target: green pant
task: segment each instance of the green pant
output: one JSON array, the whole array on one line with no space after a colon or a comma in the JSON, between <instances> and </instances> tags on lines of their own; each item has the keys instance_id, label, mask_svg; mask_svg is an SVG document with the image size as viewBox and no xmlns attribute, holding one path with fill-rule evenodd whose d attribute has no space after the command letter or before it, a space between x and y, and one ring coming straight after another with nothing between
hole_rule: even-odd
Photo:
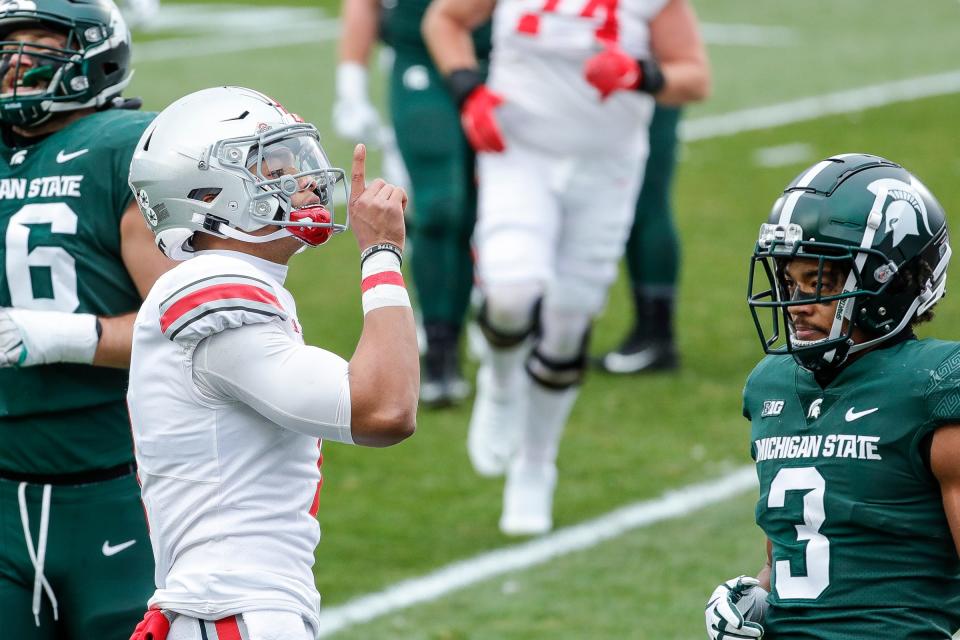
<instances>
[{"instance_id":1,"label":"green pant","mask_svg":"<svg viewBox=\"0 0 960 640\"><path fill-rule=\"evenodd\" d=\"M138 485L133 474L112 480L76 486L53 486L51 490L46 557L43 571L58 603L58 620L54 620L51 601L41 587L39 627L32 612L35 572L24 535L18 492L19 482L0 479L0 636L19 640L127 640L146 609L147 600L154 592L154 562ZM38 553L43 485L27 484L25 495L31 538Z\"/></svg>"},{"instance_id":2,"label":"green pant","mask_svg":"<svg viewBox=\"0 0 960 640\"><path fill-rule=\"evenodd\" d=\"M390 109L399 148L411 179L414 212L410 237L412 246L411 267L424 323L444 323L459 327L468 306L473 277L470 241L476 218L476 192L474 155L462 132L458 111L447 92L441 77L425 54L398 49L390 81Z\"/></svg>"},{"instance_id":3,"label":"green pant","mask_svg":"<svg viewBox=\"0 0 960 640\"><path fill-rule=\"evenodd\" d=\"M626 259L631 282L634 289L666 290L675 288L678 278L680 249L678 236L673 219L670 191L676 162L677 129L682 109L657 105L649 130L650 148L643 185L637 203L635 221L626 248Z\"/></svg>"}]
</instances>

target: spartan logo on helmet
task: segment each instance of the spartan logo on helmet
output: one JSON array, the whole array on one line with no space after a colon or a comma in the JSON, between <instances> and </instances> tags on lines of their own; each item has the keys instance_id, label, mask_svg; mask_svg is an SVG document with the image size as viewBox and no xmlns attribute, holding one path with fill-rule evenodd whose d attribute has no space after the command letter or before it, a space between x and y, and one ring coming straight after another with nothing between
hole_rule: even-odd
<instances>
[{"instance_id":1,"label":"spartan logo on helmet","mask_svg":"<svg viewBox=\"0 0 960 640\"><path fill-rule=\"evenodd\" d=\"M921 197L911 185L900 180L889 178L875 180L867 186L868 190L875 194L874 210L882 210L885 220L885 231L888 235L892 233L892 246L897 247L907 235L919 236L918 216L921 220L928 234L932 234L925 205Z\"/></svg>"}]
</instances>

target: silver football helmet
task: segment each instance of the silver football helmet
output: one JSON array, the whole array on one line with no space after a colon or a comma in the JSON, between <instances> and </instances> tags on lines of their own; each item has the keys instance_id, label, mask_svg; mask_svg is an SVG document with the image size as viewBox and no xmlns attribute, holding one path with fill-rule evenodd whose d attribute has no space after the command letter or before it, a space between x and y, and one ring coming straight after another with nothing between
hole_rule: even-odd
<instances>
[{"instance_id":1,"label":"silver football helmet","mask_svg":"<svg viewBox=\"0 0 960 640\"><path fill-rule=\"evenodd\" d=\"M316 246L349 227L346 214L341 222L335 221L334 194L339 185L346 203L345 171L332 167L320 144L318 129L288 111L276 101L256 91L238 87L218 87L191 93L165 108L142 134L130 165L129 184L160 249L174 260L185 260L192 255L191 237L198 232L255 243L267 242L285 236L295 236L308 246ZM264 236L250 233L272 224L281 228Z\"/></svg>"}]
</instances>

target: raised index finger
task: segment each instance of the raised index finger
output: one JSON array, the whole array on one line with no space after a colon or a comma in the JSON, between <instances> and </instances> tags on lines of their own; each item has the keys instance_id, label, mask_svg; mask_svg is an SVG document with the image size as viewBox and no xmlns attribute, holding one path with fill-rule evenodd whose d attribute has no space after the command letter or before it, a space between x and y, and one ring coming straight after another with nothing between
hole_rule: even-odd
<instances>
[{"instance_id":1,"label":"raised index finger","mask_svg":"<svg viewBox=\"0 0 960 640\"><path fill-rule=\"evenodd\" d=\"M351 178L351 199L357 198L365 189L365 162L366 150L365 145L361 143L356 145L354 150L352 163Z\"/></svg>"}]
</instances>

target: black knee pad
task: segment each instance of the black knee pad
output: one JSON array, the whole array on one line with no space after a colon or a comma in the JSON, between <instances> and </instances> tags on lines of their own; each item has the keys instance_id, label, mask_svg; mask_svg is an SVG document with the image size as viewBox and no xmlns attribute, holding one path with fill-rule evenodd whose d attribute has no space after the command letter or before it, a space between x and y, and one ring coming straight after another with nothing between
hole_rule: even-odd
<instances>
[{"instance_id":1,"label":"black knee pad","mask_svg":"<svg viewBox=\"0 0 960 640\"><path fill-rule=\"evenodd\" d=\"M539 322L541 301L537 300L533 307L529 326L517 332L505 332L491 325L488 317L486 301L482 304L477 317L477 323L488 342L493 348L504 349L517 346L530 336L536 334L539 329Z\"/></svg>"},{"instance_id":2,"label":"black knee pad","mask_svg":"<svg viewBox=\"0 0 960 640\"><path fill-rule=\"evenodd\" d=\"M559 391L582 384L588 367L587 352L590 336L589 330L582 340L579 353L575 358L562 361L550 358L541 353L539 348L535 348L531 353L526 362L526 370L534 382L546 388Z\"/></svg>"}]
</instances>

